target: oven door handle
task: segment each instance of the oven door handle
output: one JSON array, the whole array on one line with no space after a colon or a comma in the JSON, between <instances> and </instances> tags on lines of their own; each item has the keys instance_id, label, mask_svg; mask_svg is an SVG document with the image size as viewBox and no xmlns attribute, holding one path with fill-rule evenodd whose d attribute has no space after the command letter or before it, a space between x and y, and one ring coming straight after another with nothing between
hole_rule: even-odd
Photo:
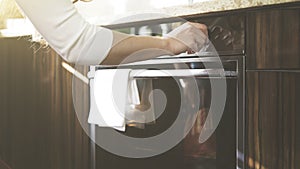
<instances>
[{"instance_id":1,"label":"oven door handle","mask_svg":"<svg viewBox=\"0 0 300 169\"><path fill-rule=\"evenodd\" d=\"M184 78L185 77L221 77L219 78L226 77L237 77L238 75L239 74L235 71L225 71L222 69L164 69L160 70L138 69L132 69L130 73L130 78L154 78L173 77L180 77Z\"/></svg>"}]
</instances>

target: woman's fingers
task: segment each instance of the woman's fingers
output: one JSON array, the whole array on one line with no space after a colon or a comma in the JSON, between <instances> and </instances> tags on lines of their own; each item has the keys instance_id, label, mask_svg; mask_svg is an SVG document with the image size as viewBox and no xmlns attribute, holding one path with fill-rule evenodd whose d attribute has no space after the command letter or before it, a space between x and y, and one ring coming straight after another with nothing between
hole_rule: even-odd
<instances>
[{"instance_id":1,"label":"woman's fingers","mask_svg":"<svg viewBox=\"0 0 300 169\"><path fill-rule=\"evenodd\" d=\"M188 22L188 23L196 28L197 28L203 32L207 37L208 35L208 30L206 25L204 24L192 22Z\"/></svg>"},{"instance_id":2,"label":"woman's fingers","mask_svg":"<svg viewBox=\"0 0 300 169\"><path fill-rule=\"evenodd\" d=\"M192 52L197 52L206 44L208 35L207 26L203 24L190 22L188 22L178 27L172 31L166 36L169 38L174 39L171 44L173 50L171 51L175 54L177 54L185 52L191 53Z\"/></svg>"}]
</instances>

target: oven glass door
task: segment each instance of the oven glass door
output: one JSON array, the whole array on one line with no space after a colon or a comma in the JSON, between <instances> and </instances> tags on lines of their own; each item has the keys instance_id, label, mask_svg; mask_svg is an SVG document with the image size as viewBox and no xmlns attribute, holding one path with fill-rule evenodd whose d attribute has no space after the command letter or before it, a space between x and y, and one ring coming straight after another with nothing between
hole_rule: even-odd
<instances>
[{"instance_id":1,"label":"oven glass door","mask_svg":"<svg viewBox=\"0 0 300 169\"><path fill-rule=\"evenodd\" d=\"M190 125L192 126L187 135L172 148L164 153L152 157L142 158L132 158L122 157L111 153L97 146L96 151L96 168L99 169L231 169L236 168L237 127L237 88L238 82L237 77L226 77L226 98L225 105L222 117L219 123L215 125L212 120L207 118L211 108L212 92L211 86L212 82L224 81L224 77L217 78L197 77L195 78L198 90L198 93L192 93L188 91L182 90L184 85L187 89L189 84L182 84L170 77L164 77L160 78L137 78L137 82L140 95L141 103L145 106L149 105L148 97L149 93L145 88L146 84L151 83L153 90L157 89L164 92L167 102L163 113L154 111L156 117L155 121L143 125L142 127L137 124L128 125L125 132L119 132L120 134L136 138L146 138L158 135L166 131L174 122L178 115L182 104L191 105L196 104L200 105L196 112L184 112L186 117L182 123L181 127L178 132L184 133L186 126ZM212 130L213 134L203 143L199 142L199 135L203 129L208 130ZM150 147L136 147L133 145L122 145L125 146L130 146L134 149L138 149L141 151L152 151ZM123 144L113 138L102 138L110 140L112 144ZM154 108L160 104L158 99L154 96L153 101ZM96 130L98 134L102 133L106 130L110 130L97 127ZM183 83L189 79L183 77L178 79ZM193 98L198 94L199 99ZM199 103L195 103L196 99ZM206 121L207 125L204 125Z\"/></svg>"}]
</instances>

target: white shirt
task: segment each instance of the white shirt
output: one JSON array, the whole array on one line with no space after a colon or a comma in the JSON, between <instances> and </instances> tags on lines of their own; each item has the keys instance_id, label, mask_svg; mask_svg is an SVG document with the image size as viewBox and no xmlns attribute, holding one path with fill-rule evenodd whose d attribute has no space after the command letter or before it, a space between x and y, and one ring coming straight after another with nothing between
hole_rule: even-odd
<instances>
[{"instance_id":1,"label":"white shirt","mask_svg":"<svg viewBox=\"0 0 300 169\"><path fill-rule=\"evenodd\" d=\"M25 14L30 20L37 30L45 39L54 50L67 61L70 62L79 64L92 65L99 64L107 55L112 45L113 39L113 35L111 30L94 25L89 24L78 12L70 0L16 0L16 1Z\"/></svg>"}]
</instances>

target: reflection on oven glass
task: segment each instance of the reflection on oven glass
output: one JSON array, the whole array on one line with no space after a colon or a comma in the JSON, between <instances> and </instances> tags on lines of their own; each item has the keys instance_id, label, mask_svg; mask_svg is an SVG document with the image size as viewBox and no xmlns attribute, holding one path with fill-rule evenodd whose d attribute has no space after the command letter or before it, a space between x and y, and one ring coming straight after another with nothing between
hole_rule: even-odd
<instances>
[{"instance_id":1,"label":"reflection on oven glass","mask_svg":"<svg viewBox=\"0 0 300 169\"><path fill-rule=\"evenodd\" d=\"M216 169L216 135L214 134L204 143L199 143L199 136L201 132L203 129L208 113L208 109L204 108L201 108L196 115L196 120L194 125L184 140L184 154L185 168L188 169ZM213 127L212 121L209 120L205 123L208 123L208 127L214 128Z\"/></svg>"}]
</instances>

